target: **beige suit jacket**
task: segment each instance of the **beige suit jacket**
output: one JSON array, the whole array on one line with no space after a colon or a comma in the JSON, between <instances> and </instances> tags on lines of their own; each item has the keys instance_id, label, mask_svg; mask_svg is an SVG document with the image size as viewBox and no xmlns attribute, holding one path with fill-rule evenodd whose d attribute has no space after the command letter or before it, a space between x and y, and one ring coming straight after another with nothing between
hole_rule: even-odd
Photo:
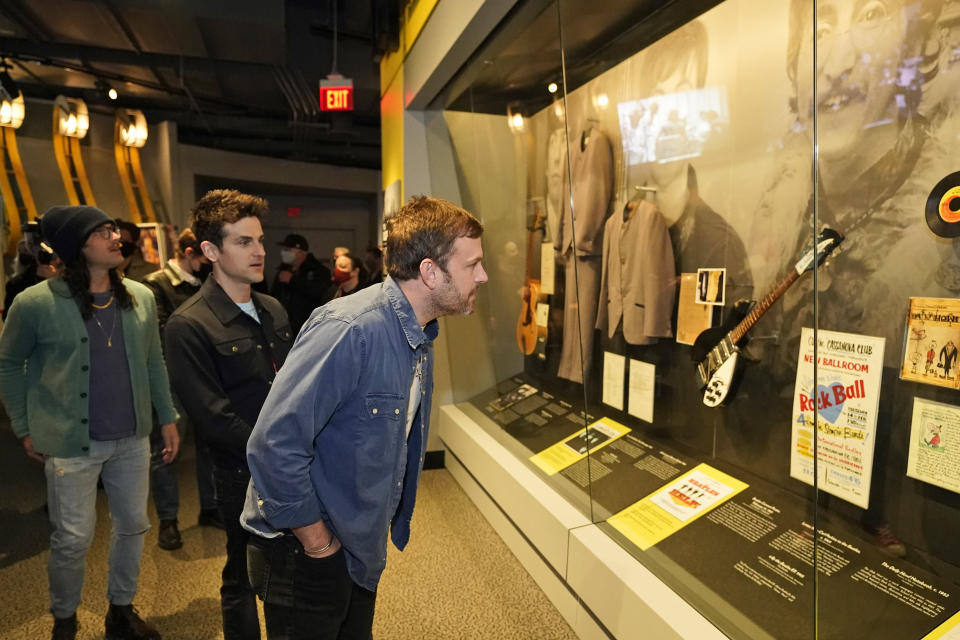
<instances>
[{"instance_id":1,"label":"beige suit jacket","mask_svg":"<svg viewBox=\"0 0 960 640\"><path fill-rule=\"evenodd\" d=\"M622 318L624 339L630 344L649 344L659 337L672 337L671 316L674 307L677 283L674 258L670 237L663 216L653 202L628 202L623 210L611 215L604 227L602 275L596 326L612 338Z\"/></svg>"},{"instance_id":2,"label":"beige suit jacket","mask_svg":"<svg viewBox=\"0 0 960 640\"><path fill-rule=\"evenodd\" d=\"M601 249L601 235L613 190L613 170L612 151L609 139L597 126L576 137L570 146L570 156L572 183L570 190L570 198L563 197L563 212L559 222L559 233L554 236L555 248L561 256L565 256L576 241L576 256L597 256ZM582 146L583 136L586 136L586 147ZM571 216L571 199L573 211Z\"/></svg>"}]
</instances>

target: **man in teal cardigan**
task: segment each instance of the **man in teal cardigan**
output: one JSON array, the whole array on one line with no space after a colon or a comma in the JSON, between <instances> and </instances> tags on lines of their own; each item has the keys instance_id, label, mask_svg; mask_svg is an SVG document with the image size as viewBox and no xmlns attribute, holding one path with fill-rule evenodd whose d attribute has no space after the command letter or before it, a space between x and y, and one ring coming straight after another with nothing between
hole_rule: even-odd
<instances>
[{"instance_id":1,"label":"man in teal cardigan","mask_svg":"<svg viewBox=\"0 0 960 640\"><path fill-rule=\"evenodd\" d=\"M155 410L162 425L165 461L175 458L179 445L176 418L160 344L154 296L145 285L123 278L116 268L123 261L116 224L104 212L89 206L51 207L40 220L44 240L57 253L65 267L62 275L28 288L15 299L0 338L0 396L27 455L44 463L50 518L53 528L48 572L54 640L74 639L77 631L76 608L80 605L86 554L95 532L97 481L101 478L109 503L113 527L107 595L110 605L105 621L107 639L160 639L159 632L143 621L131 605L136 592L145 533L149 527L147 512L151 411Z\"/></svg>"}]
</instances>

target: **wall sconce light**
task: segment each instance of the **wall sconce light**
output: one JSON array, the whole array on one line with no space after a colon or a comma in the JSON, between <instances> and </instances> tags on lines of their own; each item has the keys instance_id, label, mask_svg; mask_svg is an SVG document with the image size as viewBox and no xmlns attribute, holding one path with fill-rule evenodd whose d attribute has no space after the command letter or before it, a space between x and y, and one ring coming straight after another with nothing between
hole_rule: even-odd
<instances>
[{"instance_id":1,"label":"wall sconce light","mask_svg":"<svg viewBox=\"0 0 960 640\"><path fill-rule=\"evenodd\" d=\"M555 96L552 108L555 115L558 119L562 120L564 116L564 103L560 98Z\"/></svg>"},{"instance_id":2,"label":"wall sconce light","mask_svg":"<svg viewBox=\"0 0 960 640\"><path fill-rule=\"evenodd\" d=\"M507 122L508 126L513 133L522 133L525 127L525 120L523 115L520 111L519 108L513 105L509 105L507 111Z\"/></svg>"},{"instance_id":3,"label":"wall sconce light","mask_svg":"<svg viewBox=\"0 0 960 640\"><path fill-rule=\"evenodd\" d=\"M54 105L54 111L57 123L57 131L59 135L81 139L85 137L89 128L89 117L87 107L84 101L80 99L70 98L61 95L56 98Z\"/></svg>"},{"instance_id":4,"label":"wall sconce light","mask_svg":"<svg viewBox=\"0 0 960 640\"><path fill-rule=\"evenodd\" d=\"M22 94L18 94L14 99L3 98L0 102L0 126L14 129L18 129L22 125L25 115L25 106L24 99Z\"/></svg>"},{"instance_id":5,"label":"wall sconce light","mask_svg":"<svg viewBox=\"0 0 960 640\"><path fill-rule=\"evenodd\" d=\"M141 110L127 109L118 109L116 113L116 124L115 128L116 136L116 141L123 146L141 148L145 145L148 135L147 123L144 115Z\"/></svg>"},{"instance_id":6,"label":"wall sconce light","mask_svg":"<svg viewBox=\"0 0 960 640\"><path fill-rule=\"evenodd\" d=\"M601 111L606 109L609 103L609 99L606 93L600 93L593 96L593 103L595 108Z\"/></svg>"}]
</instances>

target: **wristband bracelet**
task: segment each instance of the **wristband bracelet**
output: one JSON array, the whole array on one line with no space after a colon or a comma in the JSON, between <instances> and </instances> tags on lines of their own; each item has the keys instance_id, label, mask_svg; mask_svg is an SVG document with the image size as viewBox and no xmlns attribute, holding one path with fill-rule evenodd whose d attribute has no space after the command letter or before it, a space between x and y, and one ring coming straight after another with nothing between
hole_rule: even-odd
<instances>
[{"instance_id":1,"label":"wristband bracelet","mask_svg":"<svg viewBox=\"0 0 960 640\"><path fill-rule=\"evenodd\" d=\"M328 543L320 547L315 548L311 549L304 549L304 552L309 555L310 554L314 554L321 553L327 550L332 546L333 540L333 535Z\"/></svg>"}]
</instances>

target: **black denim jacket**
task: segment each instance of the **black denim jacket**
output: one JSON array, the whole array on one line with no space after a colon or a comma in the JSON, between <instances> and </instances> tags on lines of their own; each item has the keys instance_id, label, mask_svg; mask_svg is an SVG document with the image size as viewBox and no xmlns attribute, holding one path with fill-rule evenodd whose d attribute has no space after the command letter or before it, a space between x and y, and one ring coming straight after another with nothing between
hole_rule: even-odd
<instances>
[{"instance_id":1,"label":"black denim jacket","mask_svg":"<svg viewBox=\"0 0 960 640\"><path fill-rule=\"evenodd\" d=\"M227 468L246 468L246 443L275 376L287 356L294 338L286 312L274 298L255 292L251 293L261 324L240 309L212 277L207 278L201 289L170 316L165 329L166 355L171 384L201 439L209 447L214 464Z\"/></svg>"}]
</instances>

